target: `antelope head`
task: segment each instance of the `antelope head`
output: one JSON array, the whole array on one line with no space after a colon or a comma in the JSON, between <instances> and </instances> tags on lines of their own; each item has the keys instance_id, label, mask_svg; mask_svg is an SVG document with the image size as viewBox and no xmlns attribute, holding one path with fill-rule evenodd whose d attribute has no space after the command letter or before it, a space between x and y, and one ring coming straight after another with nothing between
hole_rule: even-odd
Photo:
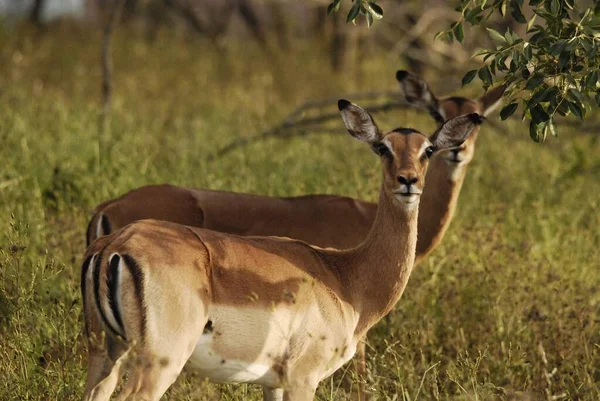
<instances>
[{"instance_id":1,"label":"antelope head","mask_svg":"<svg viewBox=\"0 0 600 401\"><path fill-rule=\"evenodd\" d=\"M433 134L429 137L411 128L398 128L386 133L380 131L371 115L359 106L341 98L337 104L348 131L353 137L369 145L374 152L381 158L383 165L383 189L388 198L394 198L405 207L411 208L417 205L425 183L425 177L430 158L437 152L447 151L451 149L459 148L482 121L482 117L477 112L453 118L447 121Z\"/></svg>"},{"instance_id":2,"label":"antelope head","mask_svg":"<svg viewBox=\"0 0 600 401\"><path fill-rule=\"evenodd\" d=\"M501 99L506 87L502 85L489 90L482 96L475 100L462 97L450 97L438 98L431 90L426 82L417 76L407 71L399 70L395 75L403 90L406 101L414 107L426 110L436 121L440 125L446 121L462 115L476 113L485 117L492 113L501 103ZM479 130L477 127L463 144L457 147L441 152L440 155L448 164L457 166L468 164L472 159Z\"/></svg>"}]
</instances>

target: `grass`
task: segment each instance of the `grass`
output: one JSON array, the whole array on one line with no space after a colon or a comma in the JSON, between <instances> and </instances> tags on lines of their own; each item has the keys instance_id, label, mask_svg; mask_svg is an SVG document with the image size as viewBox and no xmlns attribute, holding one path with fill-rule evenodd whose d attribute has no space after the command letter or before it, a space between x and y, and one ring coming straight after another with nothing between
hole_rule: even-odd
<instances>
[{"instance_id":1,"label":"grass","mask_svg":"<svg viewBox=\"0 0 600 401\"><path fill-rule=\"evenodd\" d=\"M340 127L340 135L316 134L285 140L267 140L236 151L216 161L206 161L209 155L232 139L266 129L307 99L335 96L358 90L388 90L395 87L394 72L400 67L374 51L350 73L329 71L326 52L315 42L296 42L293 52L266 56L250 44L231 42L218 51L205 42L164 31L150 44L134 31L120 30L115 47L115 96L110 136L99 136L97 126L100 79L97 33L59 24L43 34L20 29L15 32L0 31L0 279L0 400L75 400L81 396L85 374L85 346L79 289L79 269L85 245L84 232L91 211L97 203L144 184L165 182L196 187L289 196L316 192L341 194L375 201L380 178L376 159ZM368 388L380 400L600 400L600 246L599 135L583 135L575 129L561 128L561 137L541 146L528 140L526 125L512 121L503 123L513 133L507 137L485 127L462 192L457 214L441 246L414 271L405 293L391 317L391 325L378 324L369 336ZM169 391L166 400L260 400L258 389L249 385L218 386L185 373ZM413 112L397 111L376 116L381 127L412 126L429 132L434 126L427 116ZM348 369L321 383L318 400L346 400L341 382L357 380Z\"/></svg>"}]
</instances>

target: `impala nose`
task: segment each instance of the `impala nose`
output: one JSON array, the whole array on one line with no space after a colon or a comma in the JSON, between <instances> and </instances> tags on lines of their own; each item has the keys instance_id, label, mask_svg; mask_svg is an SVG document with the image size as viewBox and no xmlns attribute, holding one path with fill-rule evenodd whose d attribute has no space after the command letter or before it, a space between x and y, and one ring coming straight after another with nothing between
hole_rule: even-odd
<instances>
[{"instance_id":1,"label":"impala nose","mask_svg":"<svg viewBox=\"0 0 600 401\"><path fill-rule=\"evenodd\" d=\"M399 175L397 178L397 179L399 183L408 186L406 187L410 187L410 185L415 184L417 181L418 183L418 178L415 176L409 176Z\"/></svg>"}]
</instances>

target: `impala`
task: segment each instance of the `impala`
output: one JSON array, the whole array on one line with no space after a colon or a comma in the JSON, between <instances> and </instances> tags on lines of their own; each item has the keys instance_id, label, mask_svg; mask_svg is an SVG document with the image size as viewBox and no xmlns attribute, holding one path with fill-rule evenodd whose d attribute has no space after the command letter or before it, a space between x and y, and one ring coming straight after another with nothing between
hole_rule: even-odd
<instances>
[{"instance_id":1,"label":"impala","mask_svg":"<svg viewBox=\"0 0 600 401\"><path fill-rule=\"evenodd\" d=\"M318 383L352 358L359 341L372 326L390 311L402 295L414 263L417 238L418 207L429 159L436 152L460 146L481 121L481 116L474 113L448 120L429 138L412 129L398 129L382 134L369 113L346 100L340 100L338 106L348 132L368 145L382 160L382 181L374 224L362 244L349 250L323 249L294 239L269 237L244 237L154 220L137 221L111 235L100 238L88 248L82 268L82 290L89 349L88 375L84 400L108 400L124 370L129 366L129 377L119 399L157 401L187 365L215 383L247 382L262 385L265 400L309 401L313 399Z\"/></svg>"},{"instance_id":2,"label":"impala","mask_svg":"<svg viewBox=\"0 0 600 401\"><path fill-rule=\"evenodd\" d=\"M149 218L241 235L266 235L283 236L301 240L320 246L346 249L360 244L369 232L376 215L377 204L334 195L311 195L296 197L280 198L238 193L185 188L169 185L150 185L133 190L119 198L99 204L87 228L87 245L97 238L115 231L134 221ZM466 168L473 156L478 128L460 148L440 152L431 162L427 177L429 184L422 196L418 229L417 262L424 258L441 240L452 218L466 172ZM488 115L498 103L504 91L503 87L492 89L476 101L458 97L437 98L425 81L406 71L397 71L397 78L408 102L417 107L427 109L440 125L446 120L470 113Z\"/></svg>"}]
</instances>

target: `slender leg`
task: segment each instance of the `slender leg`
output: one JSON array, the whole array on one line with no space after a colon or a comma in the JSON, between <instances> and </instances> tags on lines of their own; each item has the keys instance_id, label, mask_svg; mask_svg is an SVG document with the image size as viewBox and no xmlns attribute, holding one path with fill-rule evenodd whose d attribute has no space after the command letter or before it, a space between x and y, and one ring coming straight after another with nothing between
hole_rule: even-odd
<instances>
[{"instance_id":1,"label":"slender leg","mask_svg":"<svg viewBox=\"0 0 600 401\"><path fill-rule=\"evenodd\" d=\"M264 386L263 387L263 401L283 401L283 397L284 393L283 389L277 388L271 388Z\"/></svg>"},{"instance_id":2,"label":"slender leg","mask_svg":"<svg viewBox=\"0 0 600 401\"><path fill-rule=\"evenodd\" d=\"M366 338L364 338L358 343L356 359L356 371L358 379L358 390L357 401L367 401L367 396L365 388L364 383L367 377L366 358Z\"/></svg>"},{"instance_id":3,"label":"slender leg","mask_svg":"<svg viewBox=\"0 0 600 401\"><path fill-rule=\"evenodd\" d=\"M121 369L123 360L125 355L121 356L115 363L103 352L98 350L94 350L90 348L88 360L88 373L86 387L83 398L84 401L108 401L114 391L121 376Z\"/></svg>"},{"instance_id":4,"label":"slender leg","mask_svg":"<svg viewBox=\"0 0 600 401\"><path fill-rule=\"evenodd\" d=\"M313 401L315 396L316 391L316 387L312 387L305 383L304 385L290 387L285 389L283 399L283 401Z\"/></svg>"},{"instance_id":5,"label":"slender leg","mask_svg":"<svg viewBox=\"0 0 600 401\"><path fill-rule=\"evenodd\" d=\"M158 364L154 364L153 366L137 367L133 369L128 380L127 386L123 390L118 399L132 401L158 401L161 397L176 379L184 366L163 367Z\"/></svg>"}]
</instances>

